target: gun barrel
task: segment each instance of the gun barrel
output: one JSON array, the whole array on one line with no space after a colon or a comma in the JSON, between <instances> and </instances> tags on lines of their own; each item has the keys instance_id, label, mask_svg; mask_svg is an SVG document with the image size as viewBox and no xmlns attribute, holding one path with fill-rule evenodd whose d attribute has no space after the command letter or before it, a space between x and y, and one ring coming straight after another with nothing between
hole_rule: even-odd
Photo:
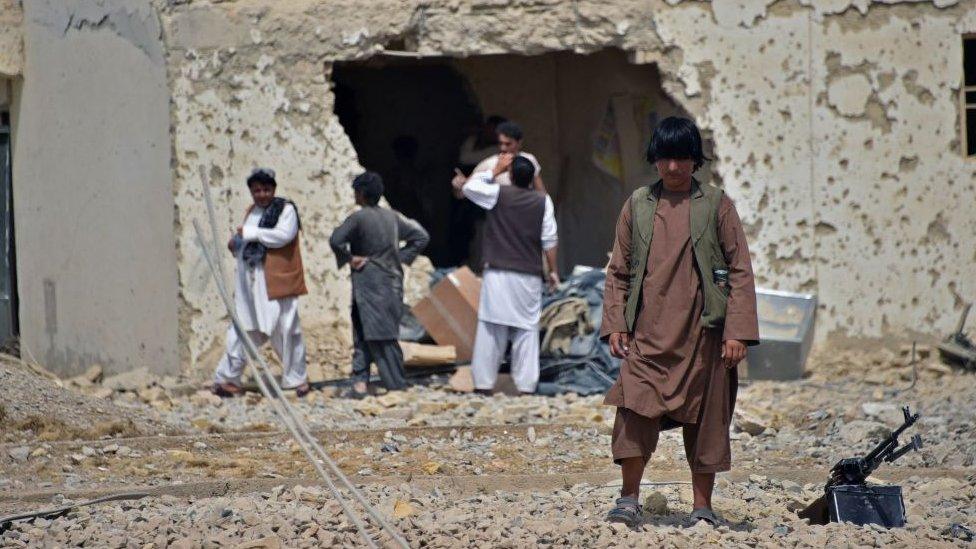
<instances>
[{"instance_id":1,"label":"gun barrel","mask_svg":"<svg viewBox=\"0 0 976 549\"><path fill-rule=\"evenodd\" d=\"M889 453L893 451L898 445L898 436L919 419L919 414L911 414L908 406L902 408L905 418L904 423L895 430L884 440L880 443L868 454L864 457L864 461L869 467L869 472L875 468L885 457Z\"/></svg>"},{"instance_id":2,"label":"gun barrel","mask_svg":"<svg viewBox=\"0 0 976 549\"><path fill-rule=\"evenodd\" d=\"M896 450L892 452L884 458L884 461L889 462L893 462L900 458L912 450L917 450L921 448L921 438L919 435L915 435L912 440Z\"/></svg>"}]
</instances>

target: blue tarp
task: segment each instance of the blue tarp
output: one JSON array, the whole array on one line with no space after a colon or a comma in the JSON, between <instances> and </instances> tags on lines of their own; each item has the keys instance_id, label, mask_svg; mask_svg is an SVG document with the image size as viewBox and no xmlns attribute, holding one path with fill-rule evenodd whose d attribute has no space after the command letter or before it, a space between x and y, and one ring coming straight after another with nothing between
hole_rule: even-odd
<instances>
[{"instance_id":1,"label":"blue tarp","mask_svg":"<svg viewBox=\"0 0 976 549\"><path fill-rule=\"evenodd\" d=\"M595 269L569 277L556 291L545 294L542 304L543 311L550 303L569 297L584 298L589 306L590 321L595 328L591 333L575 336L572 340L569 353L561 356L540 356L540 381L537 392L544 395L552 395L569 392L588 395L606 392L615 381L619 372L620 360L611 356L608 345L599 339L603 308L603 294L606 274L602 271Z\"/></svg>"}]
</instances>

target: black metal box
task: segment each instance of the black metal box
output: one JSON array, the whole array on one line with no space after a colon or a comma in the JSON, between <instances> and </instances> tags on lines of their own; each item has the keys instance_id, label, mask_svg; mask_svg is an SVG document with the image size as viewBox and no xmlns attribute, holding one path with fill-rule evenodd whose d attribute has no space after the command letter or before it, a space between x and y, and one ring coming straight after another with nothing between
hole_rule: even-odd
<instances>
[{"instance_id":1,"label":"black metal box","mask_svg":"<svg viewBox=\"0 0 976 549\"><path fill-rule=\"evenodd\" d=\"M848 522L859 525L876 524L886 527L903 527L905 523L905 510L901 487L894 485L839 485L827 487L826 492L829 518L831 522Z\"/></svg>"}]
</instances>

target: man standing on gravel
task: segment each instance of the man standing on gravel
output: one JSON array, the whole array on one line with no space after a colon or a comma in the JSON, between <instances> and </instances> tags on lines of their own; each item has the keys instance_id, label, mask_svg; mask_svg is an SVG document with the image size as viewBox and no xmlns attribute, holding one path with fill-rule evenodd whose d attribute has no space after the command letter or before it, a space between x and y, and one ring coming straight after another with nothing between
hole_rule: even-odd
<instances>
[{"instance_id":1,"label":"man standing on gravel","mask_svg":"<svg viewBox=\"0 0 976 549\"><path fill-rule=\"evenodd\" d=\"M399 325L403 310L403 264L410 265L429 243L429 235L421 225L396 211L378 205L384 191L382 177L374 172L368 171L354 178L352 186L356 204L362 207L349 216L331 235L330 244L340 268L350 264L353 294L352 317L354 348L352 369L355 383L348 396L359 399L367 394L371 363L375 362L383 383L388 390L400 390L408 387L404 372L402 351L398 343Z\"/></svg>"},{"instance_id":2,"label":"man standing on gravel","mask_svg":"<svg viewBox=\"0 0 976 549\"><path fill-rule=\"evenodd\" d=\"M552 200L547 196L532 189L536 169L531 160L522 155L501 154L491 171L476 172L466 182L458 181L454 183L468 200L487 211L483 249L484 267L471 369L476 392L489 395L493 391L508 342L512 341L512 376L517 389L525 395L536 392L539 376L539 325L544 276L543 255L549 270L547 278L550 288L559 284L557 261L558 236ZM495 181L503 173L507 174L512 184L502 186Z\"/></svg>"},{"instance_id":3,"label":"man standing on gravel","mask_svg":"<svg viewBox=\"0 0 976 549\"><path fill-rule=\"evenodd\" d=\"M228 242L228 249L236 256L235 297L237 315L253 341L258 346L269 340L284 367L281 386L285 389L295 389L299 397L309 392L306 370L306 353L298 313L298 297L307 293L299 242L300 220L294 201L275 196L276 182L274 170L259 167L251 173L246 182L254 202L248 209L243 223ZM228 397L242 394L241 379L245 361L244 347L232 325L227 332L226 351L217 368L212 391L219 396Z\"/></svg>"},{"instance_id":4,"label":"man standing on gravel","mask_svg":"<svg viewBox=\"0 0 976 549\"><path fill-rule=\"evenodd\" d=\"M745 235L733 202L717 187L700 183L691 176L705 161L700 132L691 120L669 116L658 124L647 152L647 161L655 165L662 179L635 192L622 209L616 229L612 257L607 272L601 337L609 337L612 355L624 359L618 378L607 394L604 403L617 407L612 439L612 456L622 469L622 493L606 520L633 525L640 523L639 487L645 466L656 448L660 431L681 426L687 460L691 469L694 498L692 520L718 521L710 505L716 472L730 470L729 428L737 391L737 365L746 355L746 346L758 343L758 324L753 273Z\"/></svg>"}]
</instances>

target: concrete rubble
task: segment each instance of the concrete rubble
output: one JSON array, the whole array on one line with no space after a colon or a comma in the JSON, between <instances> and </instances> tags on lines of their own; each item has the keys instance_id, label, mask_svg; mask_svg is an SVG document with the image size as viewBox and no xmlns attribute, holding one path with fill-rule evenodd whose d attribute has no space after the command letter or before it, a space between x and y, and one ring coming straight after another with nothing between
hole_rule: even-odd
<instances>
[{"instance_id":1,"label":"concrete rubble","mask_svg":"<svg viewBox=\"0 0 976 549\"><path fill-rule=\"evenodd\" d=\"M740 387L739 413L733 426L734 471L720 476L714 506L725 522L716 529L686 523L691 501L679 433L666 432L648 470L642 497L649 512L635 531L603 523L603 517L619 486L619 476L608 455L612 415L598 397L485 397L452 392L446 384L352 400L338 398L330 391L316 391L295 405L339 465L398 526L412 544L432 547L565 545L600 546L785 545L807 547L842 544L949 547L969 544L976 521L976 414L969 405L976 396L976 378L960 371L930 367L931 355L918 365L919 380L913 390L892 394L910 383L912 370L904 352L859 350L816 354L810 359L811 378L796 382L752 382ZM276 428L268 402L257 395L222 401L203 391L189 392L180 384L147 377L102 399L91 395L96 385L65 390L17 365L6 365L4 381L36 389L5 402L8 418L2 432L0 513L39 508L66 498L85 499L78 490L156 489L157 497L80 508L59 519L17 523L1 537L3 546L98 545L298 547L362 543L324 488L308 484L315 475L295 444ZM876 478L904 486L910 526L890 531L846 525L808 526L793 513L820 495L828 467L838 459L868 451L904 403L923 413L917 429L926 442L923 450L879 470ZM109 411L118 418L131 418L139 433L50 432L40 439L24 417L44 403L55 415L90 420ZM43 393L63 390L65 402L86 403L73 408L52 403Z\"/></svg>"}]
</instances>

